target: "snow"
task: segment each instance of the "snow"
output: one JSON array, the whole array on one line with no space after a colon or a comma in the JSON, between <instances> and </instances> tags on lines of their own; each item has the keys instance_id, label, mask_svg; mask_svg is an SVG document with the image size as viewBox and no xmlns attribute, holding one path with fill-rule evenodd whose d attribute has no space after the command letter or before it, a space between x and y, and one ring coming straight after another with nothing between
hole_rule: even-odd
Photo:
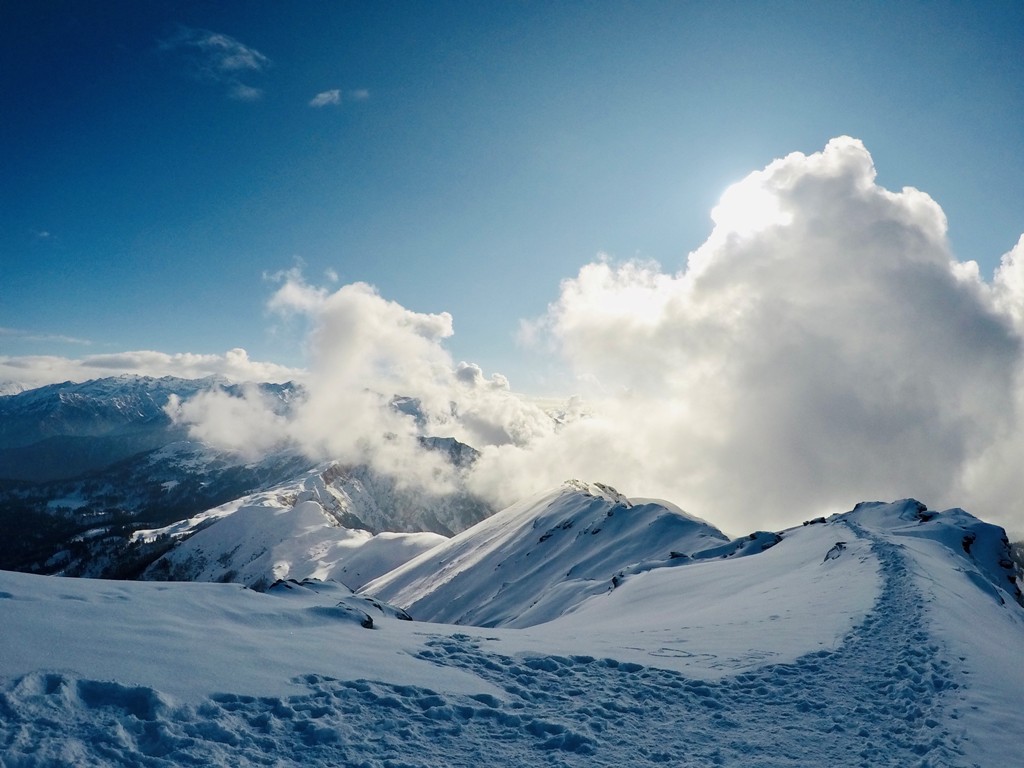
<instances>
[{"instance_id":1,"label":"snow","mask_svg":"<svg viewBox=\"0 0 1024 768\"><path fill-rule=\"evenodd\" d=\"M181 541L147 570L144 578L238 582L260 589L281 578L337 579L356 588L446 540L445 535L427 530L432 522L438 528L461 527L486 516L488 510L481 502L460 491L434 496L396 487L395 480L377 476L365 467L344 467L336 462L327 462L288 482L231 501L162 528L135 531L133 539L150 543L163 536Z\"/></svg>"},{"instance_id":2,"label":"snow","mask_svg":"<svg viewBox=\"0 0 1024 768\"><path fill-rule=\"evenodd\" d=\"M1015 764L1024 730L1024 667L1020 662L1024 614L999 563L1001 532L957 510L923 516L915 503L874 504L783 533L769 549L722 557L657 560L624 576L617 587L590 595L553 619L517 629L408 622L333 583L288 583L261 594L232 584L107 582L0 572L0 765L6 767L71 765L356 766L536 766L707 765L1000 766ZM466 549L458 573L467 583L491 578L489 554L473 559ZM625 510L621 500L597 487L588 503ZM540 530L528 529L532 543L548 530L544 509L533 507ZM556 587L539 571L538 591ZM362 611L373 617L374 630L361 626Z\"/></svg>"},{"instance_id":3,"label":"snow","mask_svg":"<svg viewBox=\"0 0 1024 768\"><path fill-rule=\"evenodd\" d=\"M317 578L321 580L336 579L355 589L447 539L432 533L372 533L342 527L312 492L295 490L294 495L279 491L258 494L241 501L222 506L184 524L176 524L167 529L177 535L193 534L148 569L145 578L205 581L232 581L262 590L276 580ZM145 531L135 535L151 539L159 532Z\"/></svg>"},{"instance_id":4,"label":"snow","mask_svg":"<svg viewBox=\"0 0 1024 768\"><path fill-rule=\"evenodd\" d=\"M191 703L203 702L215 693L229 691L236 695L288 696L302 691L301 675L316 674L352 679L367 673L380 682L442 686L454 692L479 692L480 683L460 670L441 670L410 655L423 643L401 629L411 622L391 621L389 631L369 631L347 615L318 610L316 603L257 592L232 584L112 582L0 572L0 602L5 620L4 647L0 662L0 678L15 678L33 670L98 681L116 681L122 686L152 688L175 700ZM326 604L333 607L337 601L332 595Z\"/></svg>"},{"instance_id":5,"label":"snow","mask_svg":"<svg viewBox=\"0 0 1024 768\"><path fill-rule=\"evenodd\" d=\"M483 626L528 626L554 619L591 595L611 590L613 578L621 569L656 558L668 559L672 552L694 552L728 541L720 531L668 504L647 500L637 505L609 487L570 481L561 487L513 505L365 587L366 591L406 608L416 619Z\"/></svg>"},{"instance_id":6,"label":"snow","mask_svg":"<svg viewBox=\"0 0 1024 768\"><path fill-rule=\"evenodd\" d=\"M846 527L830 525L799 529L785 536L779 544L755 556L698 561L679 567L657 569L627 578L615 591L591 598L574 611L535 630L551 642L566 641L564 653L572 646L596 657L613 653L624 661L669 667L693 677L716 679L771 663L791 663L804 654L837 648L846 634L870 612L880 587L879 566L868 541L856 538ZM848 543L841 557L826 562L823 557L838 539Z\"/></svg>"}]
</instances>

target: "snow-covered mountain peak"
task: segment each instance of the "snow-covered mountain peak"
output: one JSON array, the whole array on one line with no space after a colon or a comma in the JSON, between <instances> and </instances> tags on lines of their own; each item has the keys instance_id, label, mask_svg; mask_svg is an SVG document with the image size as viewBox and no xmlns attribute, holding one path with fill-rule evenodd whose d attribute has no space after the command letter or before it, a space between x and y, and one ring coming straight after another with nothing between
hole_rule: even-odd
<instances>
[{"instance_id":1,"label":"snow-covered mountain peak","mask_svg":"<svg viewBox=\"0 0 1024 768\"><path fill-rule=\"evenodd\" d=\"M314 472L299 482L241 500L232 508L228 505L191 521L191 528L179 532L191 535L152 565L144 574L144 578L156 580L233 581L261 590L280 580L333 579L356 588L443 541L443 537L432 533L377 534L345 527L339 523L338 499L330 495L319 474Z\"/></svg>"},{"instance_id":2,"label":"snow-covered mountain peak","mask_svg":"<svg viewBox=\"0 0 1024 768\"><path fill-rule=\"evenodd\" d=\"M616 574L641 562L670 559L674 553L692 553L728 542L718 529L653 500L635 503L607 485L571 481L507 508L365 587L366 591L408 610L417 619L484 626L530 626L559 616L588 597L613 588Z\"/></svg>"},{"instance_id":3,"label":"snow-covered mountain peak","mask_svg":"<svg viewBox=\"0 0 1024 768\"><path fill-rule=\"evenodd\" d=\"M241 498L162 529L139 532L149 542L166 536L180 541L146 571L145 578L182 580L236 581L262 589L279 579L334 578L356 588L444 541L446 533L463 529L487 516L491 510L481 501L462 491L436 495L398 486L395 479L378 475L366 466L350 466L331 460L291 480L264 491Z\"/></svg>"},{"instance_id":4,"label":"snow-covered mountain peak","mask_svg":"<svg viewBox=\"0 0 1024 768\"><path fill-rule=\"evenodd\" d=\"M569 493L580 493L586 496L591 496L601 498L615 504L627 507L633 505L629 499L614 488L608 485L596 482L588 482L575 479L568 479L560 487Z\"/></svg>"},{"instance_id":5,"label":"snow-covered mountain peak","mask_svg":"<svg viewBox=\"0 0 1024 768\"><path fill-rule=\"evenodd\" d=\"M849 512L834 518L897 537L910 537L939 546L955 563L954 567L971 575L979 587L990 593L999 601L1003 601L1005 595L1024 606L1024 599L1017 581L1008 539L1003 528L982 521L959 507L936 512L914 498L890 502L862 502Z\"/></svg>"}]
</instances>

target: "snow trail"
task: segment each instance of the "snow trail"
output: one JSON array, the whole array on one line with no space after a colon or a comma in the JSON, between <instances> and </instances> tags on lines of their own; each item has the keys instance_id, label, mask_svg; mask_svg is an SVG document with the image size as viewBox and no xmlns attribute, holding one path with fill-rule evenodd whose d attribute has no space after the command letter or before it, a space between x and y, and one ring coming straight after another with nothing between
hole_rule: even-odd
<instances>
[{"instance_id":1,"label":"snow trail","mask_svg":"<svg viewBox=\"0 0 1024 768\"><path fill-rule=\"evenodd\" d=\"M836 648L809 654L792 663L771 665L712 682L689 678L675 671L586 656L506 656L482 649L485 638L462 633L432 636L418 656L437 664L469 670L502 690L502 696L445 694L420 687L303 676L307 694L280 698L220 694L197 706L176 704L152 689L78 679L61 673L34 673L0 686L0 764L5 768L76 765L147 766L403 766L691 766L726 765L789 766L821 765L927 767L963 765L963 734L955 732L953 669L929 634L925 609L900 547L846 521L853 534L868 539L881 566L883 587L871 612Z\"/></svg>"},{"instance_id":2,"label":"snow trail","mask_svg":"<svg viewBox=\"0 0 1024 768\"><path fill-rule=\"evenodd\" d=\"M719 765L796 766L818 765L924 767L963 765L962 735L949 731L948 723L958 718L946 695L958 688L949 662L928 634L924 607L900 547L847 522L854 533L868 540L881 565L883 586L872 611L845 639L838 649L813 652L790 664L771 665L714 682L690 679L677 672L585 657L508 658L480 653L475 642L463 635L437 639L424 655L441 663L468 668L507 691L509 710L532 713L558 729L535 747L566 750L552 765L653 765L696 766ZM512 736L510 728L492 727L498 743ZM514 753L500 758L518 766Z\"/></svg>"}]
</instances>

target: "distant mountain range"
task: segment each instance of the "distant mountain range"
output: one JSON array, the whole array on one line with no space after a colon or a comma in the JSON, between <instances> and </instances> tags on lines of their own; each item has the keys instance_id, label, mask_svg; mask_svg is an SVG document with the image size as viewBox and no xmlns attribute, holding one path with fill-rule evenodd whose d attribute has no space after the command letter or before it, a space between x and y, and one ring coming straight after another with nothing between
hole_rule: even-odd
<instances>
[{"instance_id":1,"label":"distant mountain range","mask_svg":"<svg viewBox=\"0 0 1024 768\"><path fill-rule=\"evenodd\" d=\"M297 451L282 450L253 461L190 439L185 429L174 424L164 409L172 395L184 400L214 388L240 394L241 387L213 377L199 380L121 376L85 382L52 385L0 397L0 568L67 575L134 578L179 539L156 536L146 539L133 535L140 530L158 529L200 515L208 510L303 477L317 462ZM361 466L330 467L331 482L361 501L341 517L349 527L375 533L391 530L453 534L493 511L467 493L443 500L398 489L396 482ZM476 451L448 437L422 436L423 450L439 451L457 467L473 461ZM256 385L284 413L303 392L297 384ZM402 408L415 408L415 401L401 397Z\"/></svg>"},{"instance_id":2,"label":"distant mountain range","mask_svg":"<svg viewBox=\"0 0 1024 768\"><path fill-rule=\"evenodd\" d=\"M0 480L20 480L38 482L73 479L102 470L122 461L187 437L185 428L174 425L164 409L172 395L185 400L202 391L219 388L233 394L240 393L240 387L217 377L191 380L169 377L158 378L125 375L80 383L64 382L0 397ZM261 391L285 408L298 391L297 384L258 384Z\"/></svg>"}]
</instances>

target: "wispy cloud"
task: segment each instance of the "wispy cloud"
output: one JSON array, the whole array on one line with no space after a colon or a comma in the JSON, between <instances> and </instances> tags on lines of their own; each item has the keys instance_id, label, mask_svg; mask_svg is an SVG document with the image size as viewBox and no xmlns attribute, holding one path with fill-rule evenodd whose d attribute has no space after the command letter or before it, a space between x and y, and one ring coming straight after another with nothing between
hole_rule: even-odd
<instances>
[{"instance_id":1,"label":"wispy cloud","mask_svg":"<svg viewBox=\"0 0 1024 768\"><path fill-rule=\"evenodd\" d=\"M225 34L208 32L201 30L193 30L192 40L194 45L208 54L210 58L222 72L263 71L270 63L269 59L258 51Z\"/></svg>"},{"instance_id":2,"label":"wispy cloud","mask_svg":"<svg viewBox=\"0 0 1024 768\"><path fill-rule=\"evenodd\" d=\"M229 91L229 96L234 100L250 102L260 100L263 95L262 89L253 87L239 83L236 83Z\"/></svg>"},{"instance_id":3,"label":"wispy cloud","mask_svg":"<svg viewBox=\"0 0 1024 768\"><path fill-rule=\"evenodd\" d=\"M343 100L350 102L359 102L368 100L370 97L370 92L366 89L357 89L348 91L343 93L342 89L338 88L320 92L308 102L309 107L320 108L342 105Z\"/></svg>"},{"instance_id":4,"label":"wispy cloud","mask_svg":"<svg viewBox=\"0 0 1024 768\"><path fill-rule=\"evenodd\" d=\"M328 106L341 104L342 98L341 89L331 89L317 94L314 98L309 101L309 106L316 108L322 108Z\"/></svg>"},{"instance_id":5,"label":"wispy cloud","mask_svg":"<svg viewBox=\"0 0 1024 768\"><path fill-rule=\"evenodd\" d=\"M256 101L262 96L262 90L242 80L243 76L261 74L271 66L271 60L259 51L226 34L182 26L177 35L161 43L161 50L173 52L182 58L194 78L226 85L228 97L242 101Z\"/></svg>"},{"instance_id":6,"label":"wispy cloud","mask_svg":"<svg viewBox=\"0 0 1024 768\"><path fill-rule=\"evenodd\" d=\"M0 327L0 336L19 339L24 341L62 343L67 344L90 345L93 343L89 340L60 334L52 334L42 333L21 329Z\"/></svg>"}]
</instances>

